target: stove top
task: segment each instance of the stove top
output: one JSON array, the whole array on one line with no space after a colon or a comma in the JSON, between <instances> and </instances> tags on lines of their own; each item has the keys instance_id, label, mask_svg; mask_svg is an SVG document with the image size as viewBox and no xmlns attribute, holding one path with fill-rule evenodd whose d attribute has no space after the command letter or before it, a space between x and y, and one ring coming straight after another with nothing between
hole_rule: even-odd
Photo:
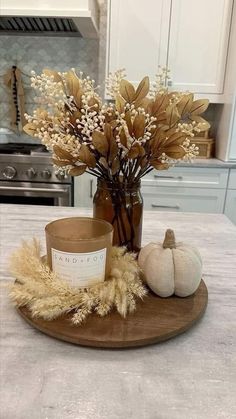
<instances>
[{"instance_id":1,"label":"stove top","mask_svg":"<svg viewBox=\"0 0 236 419\"><path fill-rule=\"evenodd\" d=\"M19 143L3 143L5 144L0 144L0 154L4 154L25 155L38 155L38 154L42 155L42 153L49 154L49 153L44 145L37 144Z\"/></svg>"},{"instance_id":2,"label":"stove top","mask_svg":"<svg viewBox=\"0 0 236 419\"><path fill-rule=\"evenodd\" d=\"M67 183L71 184L72 180L70 176L68 176L54 168L51 157L52 157L51 153L46 148L46 147L40 144L18 143L5 143L0 145L0 182L19 182L42 183Z\"/></svg>"}]
</instances>

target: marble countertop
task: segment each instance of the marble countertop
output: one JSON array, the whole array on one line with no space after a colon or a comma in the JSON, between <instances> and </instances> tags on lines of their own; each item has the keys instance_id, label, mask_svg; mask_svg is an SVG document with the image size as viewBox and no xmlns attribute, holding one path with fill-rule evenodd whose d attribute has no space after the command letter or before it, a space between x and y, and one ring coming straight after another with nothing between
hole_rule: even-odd
<instances>
[{"instance_id":1,"label":"marble countertop","mask_svg":"<svg viewBox=\"0 0 236 419\"><path fill-rule=\"evenodd\" d=\"M196 159L191 163L180 161L177 165L176 163L176 167L185 167L214 168L228 168L235 169L236 167L236 160L235 162L231 161L232 162L227 161L223 161L216 158L211 158L209 159Z\"/></svg>"},{"instance_id":2,"label":"marble countertop","mask_svg":"<svg viewBox=\"0 0 236 419\"><path fill-rule=\"evenodd\" d=\"M44 225L54 219L68 216L91 215L91 210L72 208L46 207L7 205L1 204L0 209L1 238L0 243L1 308L0 315L1 348L0 359L0 418L5 419L183 419L232 419L236 417L236 244L236 227L222 214L211 214L144 212L143 243L162 240L166 228L174 229L178 240L190 242L199 248L202 255L204 266L204 277L209 293L208 307L204 316L200 322L187 332L169 341L141 348L121 350L110 350L81 347L53 339L39 332L26 323L18 314L8 298L6 284L14 280L8 272L8 257L13 250L19 247L22 239L30 239L35 236L41 239L45 249Z\"/></svg>"}]
</instances>

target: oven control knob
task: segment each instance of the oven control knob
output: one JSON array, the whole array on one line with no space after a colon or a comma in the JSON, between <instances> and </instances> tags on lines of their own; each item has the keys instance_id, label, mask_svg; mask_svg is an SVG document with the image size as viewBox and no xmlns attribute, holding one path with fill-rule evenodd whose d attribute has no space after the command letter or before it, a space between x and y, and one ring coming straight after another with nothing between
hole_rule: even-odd
<instances>
[{"instance_id":1,"label":"oven control knob","mask_svg":"<svg viewBox=\"0 0 236 419\"><path fill-rule=\"evenodd\" d=\"M35 178L37 174L37 173L34 168L30 167L32 168L29 168L26 172L28 178L31 179Z\"/></svg>"},{"instance_id":2,"label":"oven control knob","mask_svg":"<svg viewBox=\"0 0 236 419\"><path fill-rule=\"evenodd\" d=\"M60 172L56 173L56 175L57 179L61 181L65 179L65 174L63 172Z\"/></svg>"},{"instance_id":3,"label":"oven control knob","mask_svg":"<svg viewBox=\"0 0 236 419\"><path fill-rule=\"evenodd\" d=\"M7 179L12 179L16 176L17 172L15 168L12 166L6 166L3 170L3 176Z\"/></svg>"},{"instance_id":4,"label":"oven control knob","mask_svg":"<svg viewBox=\"0 0 236 419\"><path fill-rule=\"evenodd\" d=\"M42 171L41 174L42 178L45 179L50 179L51 178L51 174L50 170L46 169Z\"/></svg>"}]
</instances>

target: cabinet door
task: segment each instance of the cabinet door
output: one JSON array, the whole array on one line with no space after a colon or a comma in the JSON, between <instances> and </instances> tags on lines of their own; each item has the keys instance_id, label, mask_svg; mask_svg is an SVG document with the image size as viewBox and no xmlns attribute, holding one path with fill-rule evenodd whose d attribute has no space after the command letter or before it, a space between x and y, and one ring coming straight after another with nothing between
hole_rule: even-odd
<instances>
[{"instance_id":1,"label":"cabinet door","mask_svg":"<svg viewBox=\"0 0 236 419\"><path fill-rule=\"evenodd\" d=\"M230 169L229 179L228 186L229 189L235 189L236 191L236 169Z\"/></svg>"},{"instance_id":2,"label":"cabinet door","mask_svg":"<svg viewBox=\"0 0 236 419\"><path fill-rule=\"evenodd\" d=\"M230 128L229 149L229 160L236 160L236 90L235 93L232 111Z\"/></svg>"},{"instance_id":3,"label":"cabinet door","mask_svg":"<svg viewBox=\"0 0 236 419\"><path fill-rule=\"evenodd\" d=\"M106 70L107 74L121 68L125 68L128 80L135 85L145 76L148 75L153 79L158 70L158 65L166 66L170 10L170 0L136 0L109 0L110 14L108 22L107 45L107 66Z\"/></svg>"},{"instance_id":4,"label":"cabinet door","mask_svg":"<svg viewBox=\"0 0 236 419\"><path fill-rule=\"evenodd\" d=\"M231 221L235 224L236 224L236 190L229 190L231 189L227 190L226 201L225 206L225 210L224 212Z\"/></svg>"},{"instance_id":5,"label":"cabinet door","mask_svg":"<svg viewBox=\"0 0 236 419\"><path fill-rule=\"evenodd\" d=\"M225 197L225 189L202 189L178 187L163 187L159 186L153 187L142 185L141 190L144 202L144 208L147 210L168 211L189 212L212 213L223 213Z\"/></svg>"},{"instance_id":6,"label":"cabinet door","mask_svg":"<svg viewBox=\"0 0 236 419\"><path fill-rule=\"evenodd\" d=\"M82 175L74 178L74 206L77 207L84 207L91 208L93 203L93 196L95 192L96 188L96 178L89 174L85 173Z\"/></svg>"},{"instance_id":7,"label":"cabinet door","mask_svg":"<svg viewBox=\"0 0 236 419\"><path fill-rule=\"evenodd\" d=\"M182 90L189 90L196 93L211 94L219 94L223 93L223 88L230 28L230 23L232 11L232 0L172 0L171 20L168 59L168 67L171 71L173 89Z\"/></svg>"}]
</instances>

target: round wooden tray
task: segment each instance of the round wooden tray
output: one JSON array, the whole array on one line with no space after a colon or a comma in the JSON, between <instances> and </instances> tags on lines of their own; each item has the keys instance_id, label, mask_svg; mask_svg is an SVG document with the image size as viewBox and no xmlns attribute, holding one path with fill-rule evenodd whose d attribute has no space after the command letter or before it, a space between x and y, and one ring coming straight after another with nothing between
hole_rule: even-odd
<instances>
[{"instance_id":1,"label":"round wooden tray","mask_svg":"<svg viewBox=\"0 0 236 419\"><path fill-rule=\"evenodd\" d=\"M117 312L113 312L102 318L94 314L90 315L83 325L77 326L72 325L69 314L52 321L48 321L38 318L32 318L29 310L25 307L17 309L21 316L30 324L44 333L58 339L80 345L96 347L113 348L135 347L164 341L184 332L195 324L203 315L207 306L208 296L207 288L203 280L202 280L196 293L191 296L184 298L174 297L166 298L162 298L150 293L144 299L137 302L137 309L134 313L129 315L124 320Z\"/></svg>"}]
</instances>

